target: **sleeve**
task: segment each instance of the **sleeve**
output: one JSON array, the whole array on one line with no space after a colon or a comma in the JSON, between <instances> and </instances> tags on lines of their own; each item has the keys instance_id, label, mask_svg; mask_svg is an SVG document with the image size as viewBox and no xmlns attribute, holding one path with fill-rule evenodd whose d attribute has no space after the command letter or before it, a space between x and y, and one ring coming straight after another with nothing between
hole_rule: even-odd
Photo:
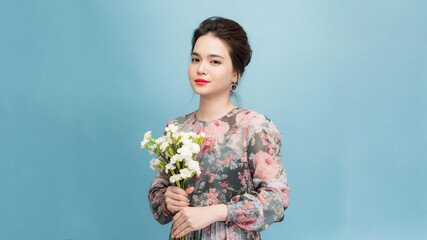
<instances>
[{"instance_id":1,"label":"sleeve","mask_svg":"<svg viewBox=\"0 0 427 240\"><path fill-rule=\"evenodd\" d=\"M156 174L154 179L152 182L148 192L148 200L150 208L155 219L161 224L166 224L173 220L173 216L176 215L172 213L167 209L164 195L167 189L170 184L169 177L163 169L156 168ZM164 132L163 130L162 136L166 136L166 127L170 124L168 123L165 127Z\"/></svg>"},{"instance_id":2,"label":"sleeve","mask_svg":"<svg viewBox=\"0 0 427 240\"><path fill-rule=\"evenodd\" d=\"M233 197L230 202L226 203L228 211L227 217L225 223L233 222L239 227L251 231L256 231L260 232L266 229L275 222L281 222L284 218L284 211L288 208L290 187L289 189L281 153L281 133L271 120L262 115L261 118L255 119L255 121L250 121L248 125L248 141L247 150L250 173L251 173L254 190Z\"/></svg>"}]
</instances>

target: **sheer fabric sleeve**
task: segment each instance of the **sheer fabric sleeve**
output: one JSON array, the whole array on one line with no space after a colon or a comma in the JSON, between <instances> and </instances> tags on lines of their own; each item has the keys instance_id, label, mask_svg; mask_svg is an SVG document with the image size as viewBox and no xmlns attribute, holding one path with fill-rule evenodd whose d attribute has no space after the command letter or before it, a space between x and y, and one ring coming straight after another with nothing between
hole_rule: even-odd
<instances>
[{"instance_id":1,"label":"sheer fabric sleeve","mask_svg":"<svg viewBox=\"0 0 427 240\"><path fill-rule=\"evenodd\" d=\"M172 221L174 214L169 211L166 206L166 203L164 195L167 189L167 187L171 185L169 181L169 177L163 169L156 168L156 174L154 179L152 182L148 192L148 200L151 211L155 219L161 224L166 224ZM166 136L166 128L170 124L168 123L163 131L162 136ZM154 153L152 157L157 157Z\"/></svg>"},{"instance_id":2,"label":"sheer fabric sleeve","mask_svg":"<svg viewBox=\"0 0 427 240\"><path fill-rule=\"evenodd\" d=\"M289 189L281 153L281 133L271 120L262 116L251 120L248 125L248 143L247 150L250 173L251 173L254 190L243 194L234 196L230 202L226 203L228 211L226 223L233 222L239 227L251 231L256 231L260 232L266 229L275 222L281 222L284 218L284 211L288 208L290 187Z\"/></svg>"}]
</instances>

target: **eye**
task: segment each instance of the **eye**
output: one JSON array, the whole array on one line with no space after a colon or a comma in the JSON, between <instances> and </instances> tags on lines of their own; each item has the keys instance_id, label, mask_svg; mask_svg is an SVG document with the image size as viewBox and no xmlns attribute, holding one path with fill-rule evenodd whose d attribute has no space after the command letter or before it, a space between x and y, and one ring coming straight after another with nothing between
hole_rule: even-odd
<instances>
[{"instance_id":1,"label":"eye","mask_svg":"<svg viewBox=\"0 0 427 240\"><path fill-rule=\"evenodd\" d=\"M221 64L221 62L217 60L213 60L212 62L217 65Z\"/></svg>"},{"instance_id":2,"label":"eye","mask_svg":"<svg viewBox=\"0 0 427 240\"><path fill-rule=\"evenodd\" d=\"M196 58L192 58L191 61L194 62L198 62L200 60Z\"/></svg>"}]
</instances>

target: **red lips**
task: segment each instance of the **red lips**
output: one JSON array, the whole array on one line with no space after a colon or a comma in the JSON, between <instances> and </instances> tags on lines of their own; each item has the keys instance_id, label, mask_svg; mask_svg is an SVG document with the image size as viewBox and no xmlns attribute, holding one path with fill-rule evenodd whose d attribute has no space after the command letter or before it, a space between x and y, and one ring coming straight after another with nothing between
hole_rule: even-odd
<instances>
[{"instance_id":1,"label":"red lips","mask_svg":"<svg viewBox=\"0 0 427 240\"><path fill-rule=\"evenodd\" d=\"M195 81L197 85L205 85L209 83L210 82L204 79L199 79L201 78L195 80Z\"/></svg>"},{"instance_id":2,"label":"red lips","mask_svg":"<svg viewBox=\"0 0 427 240\"><path fill-rule=\"evenodd\" d=\"M199 79L201 78L197 79L194 81L199 82L205 82L207 83L210 82L204 79Z\"/></svg>"}]
</instances>

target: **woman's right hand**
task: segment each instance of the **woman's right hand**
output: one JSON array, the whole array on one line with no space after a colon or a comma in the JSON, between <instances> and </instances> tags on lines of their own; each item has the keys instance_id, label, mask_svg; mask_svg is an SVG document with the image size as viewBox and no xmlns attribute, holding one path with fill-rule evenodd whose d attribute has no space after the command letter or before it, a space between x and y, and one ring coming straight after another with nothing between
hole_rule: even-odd
<instances>
[{"instance_id":1,"label":"woman's right hand","mask_svg":"<svg viewBox=\"0 0 427 240\"><path fill-rule=\"evenodd\" d=\"M188 188L185 190L175 186L169 186L166 191L164 197L165 195L166 206L168 210L172 213L178 212L179 211L183 208L188 206L189 204L188 194L189 194L194 190L193 186Z\"/></svg>"}]
</instances>

